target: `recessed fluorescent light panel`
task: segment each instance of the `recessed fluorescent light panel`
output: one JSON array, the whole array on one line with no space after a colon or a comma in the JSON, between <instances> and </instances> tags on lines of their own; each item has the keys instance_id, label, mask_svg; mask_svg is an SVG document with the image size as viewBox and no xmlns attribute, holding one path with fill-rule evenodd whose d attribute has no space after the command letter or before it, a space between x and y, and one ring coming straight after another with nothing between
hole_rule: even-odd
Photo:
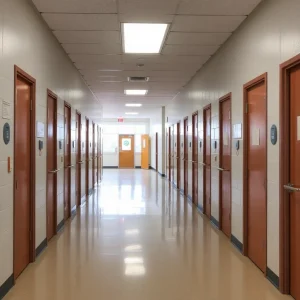
<instances>
[{"instance_id":1,"label":"recessed fluorescent light panel","mask_svg":"<svg viewBox=\"0 0 300 300\"><path fill-rule=\"evenodd\" d=\"M136 112L127 112L124 114L129 115L138 115L138 113Z\"/></svg>"},{"instance_id":2,"label":"recessed fluorescent light panel","mask_svg":"<svg viewBox=\"0 0 300 300\"><path fill-rule=\"evenodd\" d=\"M128 95L138 95L142 96L147 94L148 90L125 90L125 94Z\"/></svg>"},{"instance_id":3,"label":"recessed fluorescent light panel","mask_svg":"<svg viewBox=\"0 0 300 300\"><path fill-rule=\"evenodd\" d=\"M135 103L129 103L124 105L127 107L141 107L142 105L143 104Z\"/></svg>"},{"instance_id":4,"label":"recessed fluorescent light panel","mask_svg":"<svg viewBox=\"0 0 300 300\"><path fill-rule=\"evenodd\" d=\"M156 54L160 53L164 41L166 36L167 30L169 26L168 24L158 24L136 23L123 23L123 45L125 53L152 54Z\"/></svg>"}]
</instances>

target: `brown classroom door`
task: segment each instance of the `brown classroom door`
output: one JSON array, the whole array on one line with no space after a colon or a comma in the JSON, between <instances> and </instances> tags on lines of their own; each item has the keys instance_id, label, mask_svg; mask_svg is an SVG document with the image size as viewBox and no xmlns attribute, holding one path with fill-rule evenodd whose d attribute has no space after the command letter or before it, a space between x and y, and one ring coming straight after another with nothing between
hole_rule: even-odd
<instances>
[{"instance_id":1,"label":"brown classroom door","mask_svg":"<svg viewBox=\"0 0 300 300\"><path fill-rule=\"evenodd\" d=\"M89 151L90 147L89 130L89 121L90 120L86 119L86 152L86 194L88 197L89 191L89 168L90 164L89 159L90 161L90 155Z\"/></svg>"},{"instance_id":2,"label":"brown classroom door","mask_svg":"<svg viewBox=\"0 0 300 300\"><path fill-rule=\"evenodd\" d=\"M172 125L171 130L171 182L174 183L175 183L174 181L174 177L175 161L175 156L174 154L175 150L174 152L175 147L174 130L174 125Z\"/></svg>"},{"instance_id":3,"label":"brown classroom door","mask_svg":"<svg viewBox=\"0 0 300 300\"><path fill-rule=\"evenodd\" d=\"M156 171L158 171L158 133L156 133L156 139L155 137L156 141Z\"/></svg>"},{"instance_id":4,"label":"brown classroom door","mask_svg":"<svg viewBox=\"0 0 300 300\"><path fill-rule=\"evenodd\" d=\"M192 120L192 140L193 144L192 149L192 167L193 165L192 174L192 180L193 184L192 189L192 199L194 204L198 206L198 113L197 113L193 115Z\"/></svg>"},{"instance_id":5,"label":"brown classroom door","mask_svg":"<svg viewBox=\"0 0 300 300\"><path fill-rule=\"evenodd\" d=\"M220 207L220 228L227 237L231 237L231 97L229 96L220 101L220 131L221 135L220 140Z\"/></svg>"},{"instance_id":6,"label":"brown classroom door","mask_svg":"<svg viewBox=\"0 0 300 300\"><path fill-rule=\"evenodd\" d=\"M97 146L97 129L95 123L93 123L93 186L95 186L97 178Z\"/></svg>"},{"instance_id":7,"label":"brown classroom door","mask_svg":"<svg viewBox=\"0 0 300 300\"><path fill-rule=\"evenodd\" d=\"M184 121L184 159L184 195L187 196L188 192L188 120L187 117Z\"/></svg>"},{"instance_id":8,"label":"brown classroom door","mask_svg":"<svg viewBox=\"0 0 300 300\"><path fill-rule=\"evenodd\" d=\"M64 217L66 221L71 215L71 111L70 106L66 105L65 106L64 110L65 120L65 139L64 160Z\"/></svg>"},{"instance_id":9,"label":"brown classroom door","mask_svg":"<svg viewBox=\"0 0 300 300\"><path fill-rule=\"evenodd\" d=\"M120 135L119 138L119 168L134 168L134 136L132 135Z\"/></svg>"},{"instance_id":10,"label":"brown classroom door","mask_svg":"<svg viewBox=\"0 0 300 300\"><path fill-rule=\"evenodd\" d=\"M177 159L177 188L180 189L180 179L181 181L180 177L181 171L180 166L181 168L180 151L180 123L181 122L177 123L177 142L176 140L177 146L176 144L177 150L177 157L174 159Z\"/></svg>"},{"instance_id":11,"label":"brown classroom door","mask_svg":"<svg viewBox=\"0 0 300 300\"><path fill-rule=\"evenodd\" d=\"M146 134L141 136L142 142L141 163L141 168L144 169L149 169L149 152L150 142L149 135Z\"/></svg>"},{"instance_id":12,"label":"brown classroom door","mask_svg":"<svg viewBox=\"0 0 300 300\"><path fill-rule=\"evenodd\" d=\"M35 82L28 81L16 71L15 80L15 120L14 155L15 159L14 172L15 183L14 196L14 276L15 280L28 265L30 262L34 261L35 244L34 237L34 222L35 218L34 213L35 205L33 183L35 187L34 169L35 171L35 147L33 143L35 140L34 133L35 127L35 110L33 106L35 106Z\"/></svg>"},{"instance_id":13,"label":"brown classroom door","mask_svg":"<svg viewBox=\"0 0 300 300\"><path fill-rule=\"evenodd\" d=\"M300 127L300 101L299 103L300 95L300 64L290 70L289 83L290 107L289 115L290 113L289 144L290 148L289 159L289 186L292 186L296 188L300 188ZM290 218L290 265L289 263L290 271L290 293L296 300L300 300L300 287L299 283L300 279L300 209L300 191L295 191L290 193L289 194L289 198L290 206L289 210Z\"/></svg>"},{"instance_id":14,"label":"brown classroom door","mask_svg":"<svg viewBox=\"0 0 300 300\"><path fill-rule=\"evenodd\" d=\"M76 112L76 203L77 207L81 205L81 168L82 164L81 157L81 117L80 113Z\"/></svg>"},{"instance_id":15,"label":"brown classroom door","mask_svg":"<svg viewBox=\"0 0 300 300\"><path fill-rule=\"evenodd\" d=\"M247 222L246 226L247 232L247 236L246 253L251 260L264 272L266 271L266 252L267 248L266 231L266 209L267 187L267 134L266 130L267 122L266 118L267 114L266 99L266 83L264 80L245 88L246 98L246 151L246 169L247 173L246 180L246 196L247 202L246 209L247 217L243 216Z\"/></svg>"},{"instance_id":16,"label":"brown classroom door","mask_svg":"<svg viewBox=\"0 0 300 300\"><path fill-rule=\"evenodd\" d=\"M57 98L53 94L48 92L47 101L47 164L47 240L49 241L56 233L56 214L57 192L57 136L57 126L56 122L57 104Z\"/></svg>"},{"instance_id":17,"label":"brown classroom door","mask_svg":"<svg viewBox=\"0 0 300 300\"><path fill-rule=\"evenodd\" d=\"M93 127L93 123L90 123L89 130L89 167L89 188L88 186L89 192L92 186L93 188L94 172L94 140Z\"/></svg>"},{"instance_id":18,"label":"brown classroom door","mask_svg":"<svg viewBox=\"0 0 300 300\"><path fill-rule=\"evenodd\" d=\"M100 152L101 146L100 132L100 128L98 125L97 127L97 182L98 184L101 180L101 150Z\"/></svg>"},{"instance_id":19,"label":"brown classroom door","mask_svg":"<svg viewBox=\"0 0 300 300\"><path fill-rule=\"evenodd\" d=\"M204 110L204 165L205 163L204 170L204 212L210 219L211 213L211 108L210 106Z\"/></svg>"},{"instance_id":20,"label":"brown classroom door","mask_svg":"<svg viewBox=\"0 0 300 300\"><path fill-rule=\"evenodd\" d=\"M171 143L171 127L169 127L168 132L168 162L169 166L168 173L168 178L170 182L171 180L171 174L172 170L171 159L172 152Z\"/></svg>"}]
</instances>

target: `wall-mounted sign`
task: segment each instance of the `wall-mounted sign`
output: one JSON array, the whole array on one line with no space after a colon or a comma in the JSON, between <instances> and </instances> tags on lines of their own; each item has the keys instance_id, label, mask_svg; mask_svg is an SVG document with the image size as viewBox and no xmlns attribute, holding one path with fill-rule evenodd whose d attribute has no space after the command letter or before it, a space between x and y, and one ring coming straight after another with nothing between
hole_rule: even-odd
<instances>
[{"instance_id":1,"label":"wall-mounted sign","mask_svg":"<svg viewBox=\"0 0 300 300\"><path fill-rule=\"evenodd\" d=\"M272 125L271 129L271 133L270 135L271 139L271 143L274 145L276 145L277 141L277 127L276 125Z\"/></svg>"},{"instance_id":2,"label":"wall-mounted sign","mask_svg":"<svg viewBox=\"0 0 300 300\"><path fill-rule=\"evenodd\" d=\"M11 107L10 103L3 101L2 104L2 118L5 119L11 119Z\"/></svg>"},{"instance_id":3,"label":"wall-mounted sign","mask_svg":"<svg viewBox=\"0 0 300 300\"><path fill-rule=\"evenodd\" d=\"M3 140L6 145L10 142L10 125L7 123L5 123L3 127Z\"/></svg>"},{"instance_id":4,"label":"wall-mounted sign","mask_svg":"<svg viewBox=\"0 0 300 300\"><path fill-rule=\"evenodd\" d=\"M36 135L37 133L37 138L44 138L45 136L45 128L44 123L40 122L37 122L37 131Z\"/></svg>"},{"instance_id":5,"label":"wall-mounted sign","mask_svg":"<svg viewBox=\"0 0 300 300\"><path fill-rule=\"evenodd\" d=\"M122 118L118 118L118 122L121 123L125 122L124 121L124 119Z\"/></svg>"},{"instance_id":6,"label":"wall-mounted sign","mask_svg":"<svg viewBox=\"0 0 300 300\"><path fill-rule=\"evenodd\" d=\"M234 124L233 127L233 138L236 139L241 139L242 137L242 124L240 123L238 124Z\"/></svg>"}]
</instances>

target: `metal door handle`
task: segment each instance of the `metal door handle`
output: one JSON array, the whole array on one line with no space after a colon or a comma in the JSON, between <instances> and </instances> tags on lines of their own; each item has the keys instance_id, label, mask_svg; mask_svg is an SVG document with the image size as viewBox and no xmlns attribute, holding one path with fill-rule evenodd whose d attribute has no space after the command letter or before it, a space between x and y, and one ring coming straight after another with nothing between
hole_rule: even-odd
<instances>
[{"instance_id":1,"label":"metal door handle","mask_svg":"<svg viewBox=\"0 0 300 300\"><path fill-rule=\"evenodd\" d=\"M300 192L300 188L293 187L293 184L289 183L288 185L284 185L284 189L288 191L289 192Z\"/></svg>"},{"instance_id":2,"label":"metal door handle","mask_svg":"<svg viewBox=\"0 0 300 300\"><path fill-rule=\"evenodd\" d=\"M58 169L50 171L47 172L50 173L54 174L58 172L60 170Z\"/></svg>"},{"instance_id":3,"label":"metal door handle","mask_svg":"<svg viewBox=\"0 0 300 300\"><path fill-rule=\"evenodd\" d=\"M84 162L83 161L79 161L78 164L83 164Z\"/></svg>"},{"instance_id":4,"label":"metal door handle","mask_svg":"<svg viewBox=\"0 0 300 300\"><path fill-rule=\"evenodd\" d=\"M231 171L229 170L218 167L215 167L220 171Z\"/></svg>"},{"instance_id":5,"label":"metal door handle","mask_svg":"<svg viewBox=\"0 0 300 300\"><path fill-rule=\"evenodd\" d=\"M206 166L206 164L202 162L198 162L198 164L205 166Z\"/></svg>"}]
</instances>

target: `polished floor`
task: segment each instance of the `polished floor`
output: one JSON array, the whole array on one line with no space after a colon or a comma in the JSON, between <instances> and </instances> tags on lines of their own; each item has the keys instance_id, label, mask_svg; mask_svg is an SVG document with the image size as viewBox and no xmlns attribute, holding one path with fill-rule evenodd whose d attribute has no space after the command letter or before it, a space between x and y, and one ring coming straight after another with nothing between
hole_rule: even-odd
<instances>
[{"instance_id":1,"label":"polished floor","mask_svg":"<svg viewBox=\"0 0 300 300\"><path fill-rule=\"evenodd\" d=\"M79 209L76 217L66 225L63 231L49 243L48 247L37 260L37 262L29 266L18 279L15 286L4 299L7 300L17 299L26 300L56 300L64 299L77 300L81 299L96 300L102 299L113 300L226 300L274 300L293 299L288 296L281 295L255 266L235 249L224 235L218 231L167 182L153 171L135 170L105 170L104 180L85 205Z\"/></svg>"}]
</instances>

